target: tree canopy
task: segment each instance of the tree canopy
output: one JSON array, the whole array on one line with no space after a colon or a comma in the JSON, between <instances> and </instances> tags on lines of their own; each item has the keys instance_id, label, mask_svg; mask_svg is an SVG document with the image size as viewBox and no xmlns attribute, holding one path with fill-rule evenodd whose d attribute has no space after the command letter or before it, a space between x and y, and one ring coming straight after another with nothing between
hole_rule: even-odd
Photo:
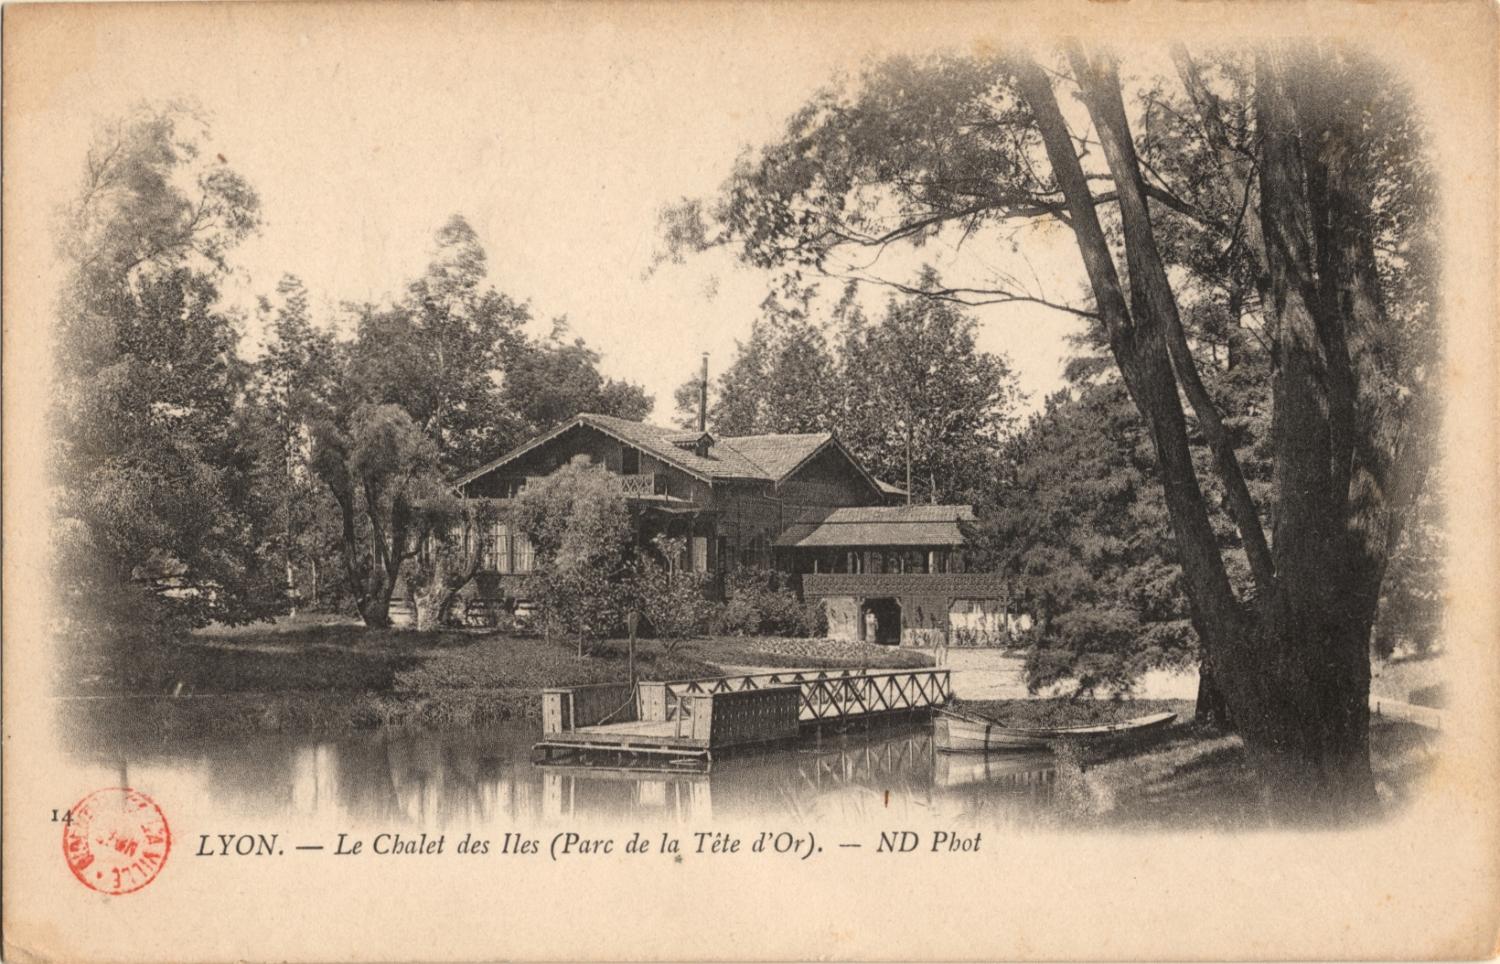
<instances>
[{"instance_id":1,"label":"tree canopy","mask_svg":"<svg viewBox=\"0 0 1500 964\"><path fill-rule=\"evenodd\" d=\"M89 149L79 190L62 214L58 246L68 272L60 296L52 423L55 437L51 467L57 486L56 575L63 612L77 624L79 639L153 638L177 626L246 621L278 608L274 564L267 565L267 498L248 473L255 456L241 432L247 368L237 351L236 319L220 303L219 286L230 250L258 224L259 202L254 190L222 161L203 156L206 127L190 110L141 108L100 130Z\"/></svg>"},{"instance_id":2,"label":"tree canopy","mask_svg":"<svg viewBox=\"0 0 1500 964\"><path fill-rule=\"evenodd\" d=\"M994 455L1013 424L1020 395L1007 358L977 348L977 321L960 306L903 294L891 294L878 321L866 318L850 287L826 319L813 316L811 288L797 290L792 307L777 293L767 297L746 341L740 342L733 360L711 388L710 427L724 435L834 431L879 478L904 483L918 501L973 502L994 470ZM700 379L686 381L676 394L681 424L695 425ZM918 284L935 283L935 273L924 271Z\"/></svg>"},{"instance_id":3,"label":"tree canopy","mask_svg":"<svg viewBox=\"0 0 1500 964\"><path fill-rule=\"evenodd\" d=\"M66 612L80 627L77 637L117 643L125 636L109 627L130 626L159 641L209 621L242 622L281 613L302 599L351 604L372 624L382 625L403 567L436 584L450 582L464 565L418 566L422 546L445 544L480 516L454 504L449 487L455 476L583 408L626 417L643 417L652 401L637 385L603 377L598 355L557 321L544 337L531 333L531 306L500 291L489 278L486 252L466 219L453 215L436 232L430 265L390 303L346 306L353 335L338 337L331 319L314 317L311 294L297 277L286 275L249 318L225 308L219 292L237 244L258 228L260 202L253 188L212 150L209 126L189 108L145 106L101 127L87 154L77 195L59 215L58 249L69 272L60 295L52 470L57 484L57 576ZM248 319L264 332L264 349L254 362L242 354L241 331Z\"/></svg>"},{"instance_id":4,"label":"tree canopy","mask_svg":"<svg viewBox=\"0 0 1500 964\"><path fill-rule=\"evenodd\" d=\"M1069 232L1079 255L1081 299L1038 290L997 269L986 279L950 283L873 279L939 302L1046 304L1090 319L1148 433L1208 681L1214 684L1272 791L1290 806L1367 806L1374 798L1368 758L1369 640L1385 570L1430 458L1431 360L1436 344L1429 167L1411 99L1392 70L1351 50L1308 44L1206 55L1174 50L1174 75L1126 87L1112 53L1070 45L1042 63L1029 56L891 58L812 97L774 143L743 156L716 197L678 205L662 222L675 252L730 245L746 262L795 275L809 270L848 278L855 253L946 238L1024 243L1057 226ZM1202 373L1220 346L1231 355L1245 337L1259 339L1270 359L1262 371L1271 399L1270 486L1257 500L1223 410ZM1209 499L1215 485L1240 540L1227 549L1214 526ZM1230 570L1241 553L1251 576L1237 591ZM1189 435L1203 438L1211 465L1194 460Z\"/></svg>"}]
</instances>

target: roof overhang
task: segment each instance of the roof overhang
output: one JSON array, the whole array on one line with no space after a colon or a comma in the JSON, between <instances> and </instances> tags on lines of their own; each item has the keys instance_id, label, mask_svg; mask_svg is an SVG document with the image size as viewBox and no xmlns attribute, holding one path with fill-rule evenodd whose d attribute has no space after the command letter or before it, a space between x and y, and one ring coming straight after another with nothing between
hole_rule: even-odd
<instances>
[{"instance_id":1,"label":"roof overhang","mask_svg":"<svg viewBox=\"0 0 1500 964\"><path fill-rule=\"evenodd\" d=\"M808 464L826 449L831 446L835 447L856 470L874 492L883 498L885 494L879 483L865 468L859 459L855 457L839 439L836 433L830 432L828 438L816 447L790 469L774 482L778 487Z\"/></svg>"},{"instance_id":2,"label":"roof overhang","mask_svg":"<svg viewBox=\"0 0 1500 964\"><path fill-rule=\"evenodd\" d=\"M793 524L774 541L776 548L805 549L927 548L949 548L967 544L958 522L861 522L845 523Z\"/></svg>"},{"instance_id":3,"label":"roof overhang","mask_svg":"<svg viewBox=\"0 0 1500 964\"><path fill-rule=\"evenodd\" d=\"M590 419L585 415L579 415L511 450L495 460L460 478L453 486L459 489L559 437L574 428L585 426L600 432L636 449L640 448L639 443ZM705 482L712 483L712 478L668 456L663 452L653 450L649 454L654 458L659 458L691 476Z\"/></svg>"}]
</instances>

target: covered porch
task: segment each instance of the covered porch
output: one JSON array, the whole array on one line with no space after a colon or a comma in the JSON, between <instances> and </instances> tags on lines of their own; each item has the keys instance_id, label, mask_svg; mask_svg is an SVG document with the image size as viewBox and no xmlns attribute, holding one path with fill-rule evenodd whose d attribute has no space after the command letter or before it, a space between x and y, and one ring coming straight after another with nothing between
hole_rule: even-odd
<instances>
[{"instance_id":1,"label":"covered porch","mask_svg":"<svg viewBox=\"0 0 1500 964\"><path fill-rule=\"evenodd\" d=\"M689 502L641 499L631 501L635 544L640 550L654 554L685 571L700 573L717 573L722 567L717 510ZM676 559L666 559L658 540L681 540L681 550Z\"/></svg>"}]
</instances>

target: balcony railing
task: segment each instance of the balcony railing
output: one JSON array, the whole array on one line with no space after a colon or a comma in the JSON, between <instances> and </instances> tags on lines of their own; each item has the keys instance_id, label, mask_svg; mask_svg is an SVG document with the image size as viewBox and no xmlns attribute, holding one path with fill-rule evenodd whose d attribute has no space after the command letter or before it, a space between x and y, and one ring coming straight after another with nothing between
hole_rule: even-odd
<instances>
[{"instance_id":1,"label":"balcony railing","mask_svg":"<svg viewBox=\"0 0 1500 964\"><path fill-rule=\"evenodd\" d=\"M666 477L658 473L642 473L640 474L610 475L618 491L627 498L649 498L666 494ZM516 489L517 494L530 484L546 477L544 476L529 476L519 480L520 484Z\"/></svg>"},{"instance_id":2,"label":"balcony railing","mask_svg":"<svg viewBox=\"0 0 1500 964\"><path fill-rule=\"evenodd\" d=\"M656 473L637 474L616 476L621 493L628 498L645 498L665 494L665 477Z\"/></svg>"}]
</instances>

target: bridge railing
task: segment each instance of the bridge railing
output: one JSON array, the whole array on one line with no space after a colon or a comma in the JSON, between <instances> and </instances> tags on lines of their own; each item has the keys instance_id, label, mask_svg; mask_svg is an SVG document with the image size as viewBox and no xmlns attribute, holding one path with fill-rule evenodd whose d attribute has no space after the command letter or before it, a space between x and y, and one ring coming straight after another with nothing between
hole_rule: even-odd
<instances>
[{"instance_id":1,"label":"bridge railing","mask_svg":"<svg viewBox=\"0 0 1500 964\"><path fill-rule=\"evenodd\" d=\"M944 705L952 695L948 669L876 671L845 670L784 671L666 682L643 682L639 684L639 708L641 720L672 721L691 711L694 696L797 686L799 693L799 718L802 722L829 720L886 712L921 709Z\"/></svg>"}]
</instances>

